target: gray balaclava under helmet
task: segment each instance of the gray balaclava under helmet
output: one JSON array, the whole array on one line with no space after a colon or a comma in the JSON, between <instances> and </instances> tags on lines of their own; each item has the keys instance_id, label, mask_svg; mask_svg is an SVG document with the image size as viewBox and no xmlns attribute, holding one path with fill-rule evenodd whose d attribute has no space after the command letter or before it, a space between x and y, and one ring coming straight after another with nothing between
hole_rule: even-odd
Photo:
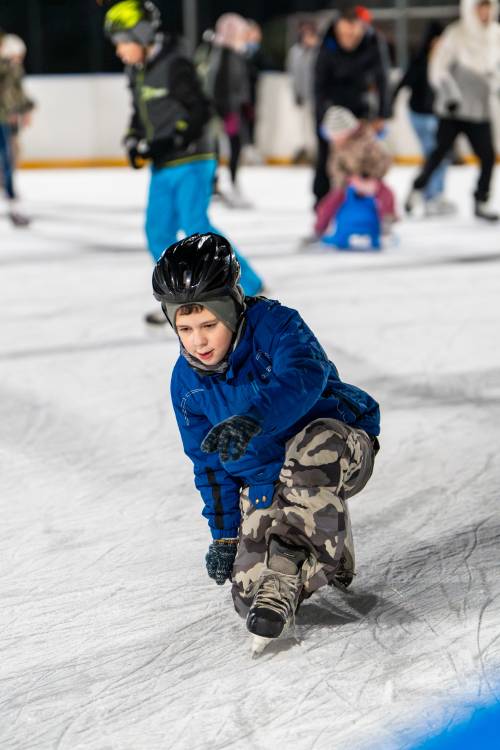
<instances>
[{"instance_id":1,"label":"gray balaclava under helmet","mask_svg":"<svg viewBox=\"0 0 500 750\"><path fill-rule=\"evenodd\" d=\"M205 307L209 310L235 334L244 308L243 295L241 290L241 302L237 302L233 297L228 295L216 298L193 303L199 304ZM168 320L174 329L176 329L175 322L176 313L180 308L192 303L179 303L163 302L162 306Z\"/></svg>"}]
</instances>

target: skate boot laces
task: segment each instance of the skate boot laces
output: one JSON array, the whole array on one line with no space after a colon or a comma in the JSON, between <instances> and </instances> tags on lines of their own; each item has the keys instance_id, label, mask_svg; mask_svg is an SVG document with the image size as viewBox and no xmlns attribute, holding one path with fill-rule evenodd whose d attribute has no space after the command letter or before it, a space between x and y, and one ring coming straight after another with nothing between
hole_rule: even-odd
<instances>
[{"instance_id":1,"label":"skate boot laces","mask_svg":"<svg viewBox=\"0 0 500 750\"><path fill-rule=\"evenodd\" d=\"M296 575L291 575L274 571L269 571L259 579L257 591L254 598L251 609L265 609L270 610L278 614L285 624L294 624L295 611L302 585L300 572Z\"/></svg>"}]
</instances>

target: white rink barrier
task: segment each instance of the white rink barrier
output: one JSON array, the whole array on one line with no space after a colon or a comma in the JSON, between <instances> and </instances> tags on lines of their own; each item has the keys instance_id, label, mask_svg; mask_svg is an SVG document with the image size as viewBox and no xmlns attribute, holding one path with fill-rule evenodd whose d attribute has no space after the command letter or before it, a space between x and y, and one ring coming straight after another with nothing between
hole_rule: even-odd
<instances>
[{"instance_id":1,"label":"white rink barrier","mask_svg":"<svg viewBox=\"0 0 500 750\"><path fill-rule=\"evenodd\" d=\"M31 126L22 132L22 161L27 166L54 166L122 163L124 156L121 141L129 119L130 96L125 77L120 74L28 76L26 80L27 92L38 102ZM295 105L288 74L274 72L263 74L259 85L258 106L257 146L264 159L271 162L288 163L303 143L304 124L300 109ZM407 96L405 91L398 98L393 119L388 125L388 142L395 156L402 160L414 160L420 156L419 146L408 119L406 106ZM496 122L497 145L500 144L500 104L498 102ZM463 142L460 148L468 155L468 146Z\"/></svg>"}]
</instances>

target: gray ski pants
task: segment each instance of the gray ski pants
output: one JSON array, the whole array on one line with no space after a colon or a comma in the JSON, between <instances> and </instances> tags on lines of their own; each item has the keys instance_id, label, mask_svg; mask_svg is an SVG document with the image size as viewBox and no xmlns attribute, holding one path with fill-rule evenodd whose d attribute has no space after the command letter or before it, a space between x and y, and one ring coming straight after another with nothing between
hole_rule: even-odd
<instances>
[{"instance_id":1,"label":"gray ski pants","mask_svg":"<svg viewBox=\"0 0 500 750\"><path fill-rule=\"evenodd\" d=\"M310 423L288 443L285 458L270 506L261 510L249 500L248 488L243 489L240 499L242 519L240 524L238 550L233 569L232 582L232 594L236 610L244 617L253 598L257 582L266 566L268 543L271 536L276 535L293 545L307 548L309 555L302 568L303 598L309 596L320 587L331 582L342 558L349 571L355 573L355 555L347 499L361 491L368 481L373 471L375 451L371 440L365 432L334 419L322 418Z\"/></svg>"}]
</instances>

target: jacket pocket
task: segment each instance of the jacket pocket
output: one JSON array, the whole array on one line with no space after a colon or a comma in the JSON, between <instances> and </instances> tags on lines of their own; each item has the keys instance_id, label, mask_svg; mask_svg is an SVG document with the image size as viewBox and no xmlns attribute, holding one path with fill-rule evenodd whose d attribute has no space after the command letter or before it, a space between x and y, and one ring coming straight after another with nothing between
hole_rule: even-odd
<instances>
[{"instance_id":1,"label":"jacket pocket","mask_svg":"<svg viewBox=\"0 0 500 750\"><path fill-rule=\"evenodd\" d=\"M270 507L273 501L275 489L275 483L266 483L268 484L253 485L249 487L248 494L249 500L256 509L265 509Z\"/></svg>"}]
</instances>

